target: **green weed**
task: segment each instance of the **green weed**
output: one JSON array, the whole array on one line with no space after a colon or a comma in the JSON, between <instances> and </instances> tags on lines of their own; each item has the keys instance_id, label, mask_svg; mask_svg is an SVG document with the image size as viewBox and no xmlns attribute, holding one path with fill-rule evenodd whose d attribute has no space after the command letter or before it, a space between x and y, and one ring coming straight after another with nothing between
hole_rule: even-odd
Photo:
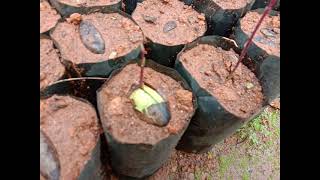
<instances>
[{"instance_id":1,"label":"green weed","mask_svg":"<svg viewBox=\"0 0 320 180\"><path fill-rule=\"evenodd\" d=\"M202 178L202 171L199 169L200 170L196 170L194 174L194 179L197 180L201 180Z\"/></svg>"},{"instance_id":2,"label":"green weed","mask_svg":"<svg viewBox=\"0 0 320 180\"><path fill-rule=\"evenodd\" d=\"M269 139L273 137L271 136L279 137L280 135L279 121L280 117L280 111L276 110L277 111L271 111L265 110L262 114L249 122L237 131L238 138L242 140L247 139L252 146L258 147L269 146L273 143L269 141L265 142L267 143L262 143L262 138L266 138Z\"/></svg>"},{"instance_id":3,"label":"green weed","mask_svg":"<svg viewBox=\"0 0 320 180\"><path fill-rule=\"evenodd\" d=\"M229 168L230 166L234 161L234 160L233 156L220 156L219 159L219 168L220 176L223 177Z\"/></svg>"}]
</instances>

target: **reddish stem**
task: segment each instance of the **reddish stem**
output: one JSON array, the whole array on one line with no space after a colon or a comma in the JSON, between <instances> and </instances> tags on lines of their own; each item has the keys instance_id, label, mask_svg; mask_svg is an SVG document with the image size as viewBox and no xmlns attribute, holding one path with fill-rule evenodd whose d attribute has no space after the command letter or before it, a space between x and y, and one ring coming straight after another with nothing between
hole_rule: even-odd
<instances>
[{"instance_id":1,"label":"reddish stem","mask_svg":"<svg viewBox=\"0 0 320 180\"><path fill-rule=\"evenodd\" d=\"M232 78L234 73L242 61L247 52L249 47L252 43L253 42L253 38L260 26L262 22L266 16L271 10L274 5L275 5L276 1L277 0L271 0L268 5L265 9L263 14L257 24L255 28L250 37L245 44L245 46L243 50L242 50L238 61L236 65L232 71L230 73L227 79L228 79Z\"/></svg>"},{"instance_id":2,"label":"reddish stem","mask_svg":"<svg viewBox=\"0 0 320 180\"><path fill-rule=\"evenodd\" d=\"M141 45L141 54L140 52L141 58L141 65L140 76L140 80L139 84L141 88L144 84L144 72L145 60L145 56L147 53L143 45Z\"/></svg>"}]
</instances>

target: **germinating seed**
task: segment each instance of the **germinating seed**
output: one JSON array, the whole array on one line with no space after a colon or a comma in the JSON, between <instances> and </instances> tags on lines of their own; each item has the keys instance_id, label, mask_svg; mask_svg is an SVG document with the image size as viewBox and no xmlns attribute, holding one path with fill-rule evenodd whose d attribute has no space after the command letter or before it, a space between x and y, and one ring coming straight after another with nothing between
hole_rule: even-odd
<instances>
[{"instance_id":1,"label":"germinating seed","mask_svg":"<svg viewBox=\"0 0 320 180\"><path fill-rule=\"evenodd\" d=\"M169 109L168 108L167 103L164 102L160 103L154 104L148 107L144 112L147 116L152 122L150 123L155 124L161 126L162 126L166 125L169 121L170 117Z\"/></svg>"},{"instance_id":2,"label":"germinating seed","mask_svg":"<svg viewBox=\"0 0 320 180\"><path fill-rule=\"evenodd\" d=\"M144 84L143 88L139 88L134 91L133 92L129 98L133 100L135 109L140 112L144 114L147 118L142 119L149 123L159 126L165 126L169 121L171 117L169 109L167 104L164 100L159 94L159 93L149 87L145 85Z\"/></svg>"}]
</instances>

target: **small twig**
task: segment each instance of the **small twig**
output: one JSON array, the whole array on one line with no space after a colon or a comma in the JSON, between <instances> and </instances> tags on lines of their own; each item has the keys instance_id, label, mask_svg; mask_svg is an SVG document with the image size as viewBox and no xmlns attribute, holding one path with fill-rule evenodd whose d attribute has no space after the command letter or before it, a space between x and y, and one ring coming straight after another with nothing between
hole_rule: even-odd
<instances>
[{"instance_id":1,"label":"small twig","mask_svg":"<svg viewBox=\"0 0 320 180\"><path fill-rule=\"evenodd\" d=\"M238 61L234 68L231 72L227 78L227 80L231 79L233 77L234 73L242 61L247 52L249 47L252 43L253 42L253 38L267 14L269 14L269 13L274 5L275 5L276 1L277 0L271 0L268 5L265 9L263 14L257 24L255 28L250 37L245 44L245 46L243 50L242 50Z\"/></svg>"},{"instance_id":2,"label":"small twig","mask_svg":"<svg viewBox=\"0 0 320 180\"><path fill-rule=\"evenodd\" d=\"M141 66L140 77L140 81L139 86L142 87L143 87L144 83L144 72L145 60L146 62L145 56L147 53L143 45L141 45Z\"/></svg>"},{"instance_id":3,"label":"small twig","mask_svg":"<svg viewBox=\"0 0 320 180\"><path fill-rule=\"evenodd\" d=\"M236 146L237 145L242 144L244 142L248 139L249 135L247 135L239 141L237 140Z\"/></svg>"},{"instance_id":4,"label":"small twig","mask_svg":"<svg viewBox=\"0 0 320 180\"><path fill-rule=\"evenodd\" d=\"M95 80L107 80L107 78L95 77L82 77L78 78L71 78L55 81L55 82L50 84L49 86L57 84L64 82L72 81L81 80L88 80L86 79Z\"/></svg>"},{"instance_id":5,"label":"small twig","mask_svg":"<svg viewBox=\"0 0 320 180\"><path fill-rule=\"evenodd\" d=\"M275 106L271 104L269 104L270 107L276 110L280 110L280 108Z\"/></svg>"},{"instance_id":6,"label":"small twig","mask_svg":"<svg viewBox=\"0 0 320 180\"><path fill-rule=\"evenodd\" d=\"M236 47L238 48L238 46L236 42L235 41L235 40L224 37L221 38L231 43Z\"/></svg>"}]
</instances>

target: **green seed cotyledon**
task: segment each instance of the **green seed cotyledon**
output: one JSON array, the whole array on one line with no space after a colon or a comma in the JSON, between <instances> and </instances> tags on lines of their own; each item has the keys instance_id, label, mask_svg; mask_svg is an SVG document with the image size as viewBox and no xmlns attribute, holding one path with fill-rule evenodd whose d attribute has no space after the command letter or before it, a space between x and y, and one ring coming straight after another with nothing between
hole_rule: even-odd
<instances>
[{"instance_id":1,"label":"green seed cotyledon","mask_svg":"<svg viewBox=\"0 0 320 180\"><path fill-rule=\"evenodd\" d=\"M169 109L167 104L165 101L156 91L149 87L145 85L142 85L144 86L133 91L134 92L130 95L130 99L132 99L134 103L135 107L136 110L144 114L147 118L142 120L146 120L149 123L159 126L165 126L169 121L171 117Z\"/></svg>"}]
</instances>

